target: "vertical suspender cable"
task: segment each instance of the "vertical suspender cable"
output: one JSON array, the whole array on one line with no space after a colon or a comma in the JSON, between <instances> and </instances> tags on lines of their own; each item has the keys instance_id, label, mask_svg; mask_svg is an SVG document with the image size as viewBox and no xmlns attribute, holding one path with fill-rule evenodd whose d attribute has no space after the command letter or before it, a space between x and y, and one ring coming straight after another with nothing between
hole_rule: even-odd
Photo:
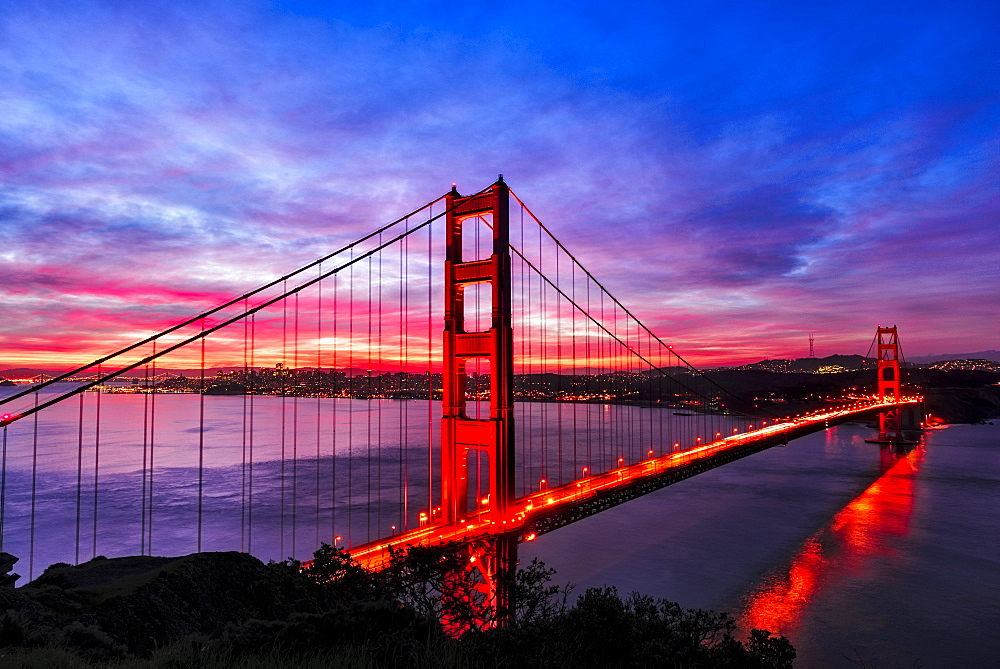
<instances>
[{"instance_id":1,"label":"vertical suspender cable","mask_svg":"<svg viewBox=\"0 0 1000 669\"><path fill-rule=\"evenodd\" d=\"M608 341L608 350L614 363L615 394L621 398L624 388L622 381L622 347L620 343L622 336L618 329L618 308L612 305L611 310L611 316L614 329L614 335L617 341ZM623 442L621 424L622 419L621 400L619 399L611 404L611 423L612 437L611 441L614 446L614 459L613 468L618 468L622 461L622 446Z\"/></svg>"},{"instance_id":2,"label":"vertical suspender cable","mask_svg":"<svg viewBox=\"0 0 1000 669\"><path fill-rule=\"evenodd\" d=\"M548 314L546 310L546 287L544 281L539 281L540 327L540 352L541 356L540 365L541 378L546 378L548 361L547 340ZM552 483L549 479L548 464L548 402L543 401L541 408L541 428L542 476L546 481L547 486L551 487ZM544 254L542 246L542 230L538 227L538 252L539 256L538 265L540 273L544 273Z\"/></svg>"},{"instance_id":3,"label":"vertical suspender cable","mask_svg":"<svg viewBox=\"0 0 1000 669\"><path fill-rule=\"evenodd\" d=\"M642 461L637 450L641 447L642 425L641 417L639 414L640 404L636 402L629 407L628 435L629 439L629 457L632 462ZM625 318L626 328L626 350L622 352L628 366L625 370L628 374L630 395L633 387L637 394L642 390L636 378L632 376L634 368L641 372L641 367L634 367L636 359L626 354L632 352L633 348L638 348L638 341L629 339L630 335L629 331L631 322L627 314Z\"/></svg>"},{"instance_id":4,"label":"vertical suspender cable","mask_svg":"<svg viewBox=\"0 0 1000 669\"><path fill-rule=\"evenodd\" d=\"M597 387L601 392L602 398L595 416L596 446L596 452L593 456L598 470L604 472L606 461L605 454L607 443L605 432L606 408L607 398L603 396L607 395L607 390L610 386L609 376L610 368L605 353L604 332L599 328L594 329L594 346L599 374ZM604 324L604 307L602 299L599 307L600 313L599 322Z\"/></svg>"},{"instance_id":5,"label":"vertical suspender cable","mask_svg":"<svg viewBox=\"0 0 1000 669\"><path fill-rule=\"evenodd\" d=\"M555 310L556 363L555 378L557 385L556 399L558 399L562 389L562 342L561 301L558 295L554 295ZM564 477L562 418L562 404L555 404L556 418L557 456L557 481L560 485L567 481ZM560 273L560 258L559 249L555 248L555 265L556 285L560 284L561 280Z\"/></svg>"},{"instance_id":6,"label":"vertical suspender cable","mask_svg":"<svg viewBox=\"0 0 1000 669\"><path fill-rule=\"evenodd\" d=\"M521 337L522 355L522 368L525 398L522 410L523 417L521 431L523 438L521 450L524 467L523 494L529 494L537 490L538 486L534 458L532 420L535 409L534 397L533 368L533 353L534 349L533 320L528 305L533 303L531 289L532 273L522 258L520 262L522 277L521 295L522 317L522 328L517 334ZM519 238L521 249L526 252L522 208Z\"/></svg>"},{"instance_id":7,"label":"vertical suspender cable","mask_svg":"<svg viewBox=\"0 0 1000 669\"><path fill-rule=\"evenodd\" d=\"M316 367L312 387L316 397L315 434L316 443L315 460L315 532L314 547L318 548L320 544L320 527L321 505L320 496L321 482L321 439L322 397L326 392L328 387L324 379L322 368L322 323L323 301L322 281L318 281L317 286L317 312ZM322 264L319 265L318 275L322 276Z\"/></svg>"},{"instance_id":8,"label":"vertical suspender cable","mask_svg":"<svg viewBox=\"0 0 1000 669\"><path fill-rule=\"evenodd\" d=\"M298 491L297 463L298 427L299 381L300 377L298 368L299 338L299 315L300 311L299 294L297 291L294 295L293 344L293 361L290 376L292 399L292 479L291 502L291 523L292 527L291 546L291 552L292 558L296 556L297 521Z\"/></svg>"},{"instance_id":9,"label":"vertical suspender cable","mask_svg":"<svg viewBox=\"0 0 1000 669\"><path fill-rule=\"evenodd\" d=\"M98 503L98 498L100 439L101 402L103 391L100 385L96 389L95 438L94 483L93 503L92 554L92 558L97 556ZM98 377L101 375L99 364L97 370Z\"/></svg>"},{"instance_id":10,"label":"vertical suspender cable","mask_svg":"<svg viewBox=\"0 0 1000 669\"><path fill-rule=\"evenodd\" d=\"M336 546L340 542L336 542L337 500L336 496L337 482L337 452L338 408L340 393L337 374L337 355L339 340L337 335L338 319L338 284L339 275L334 274L333 279L333 331L331 340L333 344L332 349L332 381L334 392L332 403L331 450L331 483L330 490L331 518L330 535L331 541Z\"/></svg>"},{"instance_id":11,"label":"vertical suspender cable","mask_svg":"<svg viewBox=\"0 0 1000 669\"><path fill-rule=\"evenodd\" d=\"M373 291L373 261L370 257L367 262L368 270L367 281L368 285L367 312L367 330L366 363L367 377L366 400L366 463L367 482L366 489L367 500L366 507L367 534L366 542L374 539L371 529L372 515L372 400L373 393L372 378L372 357Z\"/></svg>"},{"instance_id":12,"label":"vertical suspender cable","mask_svg":"<svg viewBox=\"0 0 1000 669\"><path fill-rule=\"evenodd\" d=\"M659 395L654 388L654 375L651 371L648 376L647 387L647 393L650 407L649 418L649 447L654 450L655 455L662 455L662 408L659 399ZM647 351L649 351L651 358L654 348L651 339L647 333ZM654 426L658 421L660 429L658 437L654 443ZM656 364L662 368L662 355L656 356ZM661 377L657 376L655 378L658 383ZM653 411L655 406L656 412ZM653 419L659 419L659 421Z\"/></svg>"},{"instance_id":13,"label":"vertical suspender cable","mask_svg":"<svg viewBox=\"0 0 1000 669\"><path fill-rule=\"evenodd\" d=\"M200 341L200 367L199 390L199 431L198 454L198 490L197 513L197 552L201 552L202 548L203 513L204 483L204 429L205 407L205 339L203 335ZM201 323L202 334L204 334L205 322L202 318Z\"/></svg>"},{"instance_id":14,"label":"vertical suspender cable","mask_svg":"<svg viewBox=\"0 0 1000 669\"><path fill-rule=\"evenodd\" d=\"M281 385L281 401L280 405L281 415L280 457L279 490L280 499L279 506L279 557L285 557L285 481L286 447L286 405L288 372L287 363L287 296L282 299L282 365L280 381ZM287 280L283 285L283 292L287 294Z\"/></svg>"},{"instance_id":15,"label":"vertical suspender cable","mask_svg":"<svg viewBox=\"0 0 1000 669\"><path fill-rule=\"evenodd\" d=\"M575 367L578 363L577 350L577 314L576 309L571 309L571 357L574 368L570 369L571 392L574 396L579 394L579 383L574 383L577 379L577 371ZM572 404L572 428L573 468L571 472L575 478L579 466L578 455L578 424L577 417L578 398L574 397ZM573 302L577 302L576 291L577 284L576 279L575 264L571 264L571 282Z\"/></svg>"},{"instance_id":16,"label":"vertical suspender cable","mask_svg":"<svg viewBox=\"0 0 1000 669\"><path fill-rule=\"evenodd\" d=\"M433 262L433 247L432 226L428 224L427 253L427 372L428 446L428 522L434 522L434 476L433 457L435 450L433 442L433 408L434 390L432 361L433 351L433 320L430 316L433 312ZM429 217L432 216L433 206L429 210Z\"/></svg>"},{"instance_id":17,"label":"vertical suspender cable","mask_svg":"<svg viewBox=\"0 0 1000 669\"><path fill-rule=\"evenodd\" d=\"M537 399L542 399L540 393L542 387L541 382L541 359L540 348L542 321L542 314L540 310L540 298L536 297L532 283L534 276L532 272L528 272L528 301L537 309L538 317L532 319L534 325L529 341L529 373L533 379L533 390ZM535 427L541 417L541 405L537 403L532 407L530 424L529 445L531 466L535 467L535 475L532 481L532 489L541 486L541 482L544 478L544 463L541 456L540 439L536 438L541 432Z\"/></svg>"},{"instance_id":18,"label":"vertical suspender cable","mask_svg":"<svg viewBox=\"0 0 1000 669\"><path fill-rule=\"evenodd\" d=\"M622 454L624 458L623 464L629 464L634 461L633 434L633 423L635 411L634 404L620 404L621 410L620 433L622 437ZM631 360L629 346L629 319L624 314L621 318L624 322L624 328L623 345L619 346L619 352L623 384L622 398L627 401L631 399L632 382L631 373Z\"/></svg>"},{"instance_id":19,"label":"vertical suspender cable","mask_svg":"<svg viewBox=\"0 0 1000 669\"><path fill-rule=\"evenodd\" d=\"M76 565L80 563L81 518L82 508L82 472L83 450L83 428L84 406L84 395L82 392L79 397L78 438L77 488L76 513L75 561Z\"/></svg>"},{"instance_id":20,"label":"vertical suspender cable","mask_svg":"<svg viewBox=\"0 0 1000 669\"><path fill-rule=\"evenodd\" d=\"M149 383L149 367L147 363L144 367L143 400L143 451L142 474L141 497L141 517L140 540L140 555L146 555L146 531L147 487L148 447L148 425Z\"/></svg>"},{"instance_id":21,"label":"vertical suspender cable","mask_svg":"<svg viewBox=\"0 0 1000 669\"><path fill-rule=\"evenodd\" d=\"M250 391L250 369L247 363L247 346L250 333L250 318L243 318L243 384L243 419L240 432L243 447L240 462L240 552L246 551L247 503L247 401ZM247 301L243 299L243 312L247 310Z\"/></svg>"},{"instance_id":22,"label":"vertical suspender cable","mask_svg":"<svg viewBox=\"0 0 1000 669\"><path fill-rule=\"evenodd\" d=\"M155 414L157 390L156 381L156 363L154 358L151 364L151 369L153 381L152 391L150 395L149 441L149 481L148 490L149 500L147 505L148 521L146 527L148 533L146 547L148 554L152 555L154 493L153 487L154 481L155 429ZM153 353L156 353L156 342L153 342Z\"/></svg>"},{"instance_id":23,"label":"vertical suspender cable","mask_svg":"<svg viewBox=\"0 0 1000 669\"><path fill-rule=\"evenodd\" d=\"M5 512L6 490L6 467L8 436L8 425L4 425L2 439L2 463L0 463L0 551L3 551L3 543L5 532Z\"/></svg>"},{"instance_id":24,"label":"vertical suspender cable","mask_svg":"<svg viewBox=\"0 0 1000 669\"><path fill-rule=\"evenodd\" d=\"M247 421L248 399L250 388L250 372L248 364L248 350L249 318L243 318L243 359L244 365L242 379L243 392L242 397L242 413L241 436L242 440L241 467L241 495L240 552L246 551L246 514L247 444ZM244 313L247 309L248 301L244 298Z\"/></svg>"},{"instance_id":25,"label":"vertical suspender cable","mask_svg":"<svg viewBox=\"0 0 1000 669\"><path fill-rule=\"evenodd\" d=\"M378 393L379 399L376 404L378 408L377 415L376 471L376 531L380 537L383 530L381 522L381 511L382 491L381 484L382 462L382 400L383 388L381 376L383 372L382 365L382 260L383 253L381 249L377 254L378 262L378 285L377 296L378 307L376 353L377 360L376 377L379 381L378 386ZM381 235L379 235L379 246L383 245Z\"/></svg>"},{"instance_id":26,"label":"vertical suspender cable","mask_svg":"<svg viewBox=\"0 0 1000 669\"><path fill-rule=\"evenodd\" d=\"M354 327L354 263L349 266L348 299L348 367L346 380L348 392L348 418L347 433L348 443L347 504L348 546L353 546L353 464L354 402L354 346L355 346L353 333ZM350 254L353 261L353 249Z\"/></svg>"},{"instance_id":27,"label":"vertical suspender cable","mask_svg":"<svg viewBox=\"0 0 1000 669\"><path fill-rule=\"evenodd\" d=\"M632 376L632 365L630 331L630 322L627 315L623 315L624 327L624 344L620 348L620 352L624 384L623 397L629 404L622 404L622 413L621 432L623 439L623 452L625 456L625 464L630 464L635 461L634 442L634 422L636 411L636 405L632 402L633 396L634 380Z\"/></svg>"},{"instance_id":28,"label":"vertical suspender cable","mask_svg":"<svg viewBox=\"0 0 1000 669\"><path fill-rule=\"evenodd\" d=\"M617 346L618 357L621 386L621 399L618 404L618 432L620 440L620 447L619 456L622 460L622 464L631 464L631 435L630 424L632 412L630 406L626 406L622 401L627 401L631 385L628 375L630 362L628 354L628 319L616 315L616 324L620 324L624 319L624 334L620 335L623 343Z\"/></svg>"},{"instance_id":29,"label":"vertical suspender cable","mask_svg":"<svg viewBox=\"0 0 1000 669\"><path fill-rule=\"evenodd\" d=\"M586 371L586 378L590 379L592 374L596 377L593 359L592 340L591 334L592 330L592 326L589 320L585 320L584 345L585 349ZM593 471L592 450L592 431L591 418L593 412L589 404L585 413L586 455L586 465L589 473L596 473ZM591 294L591 285L589 279L586 279L587 311L588 315L592 313ZM595 391L600 390L595 387Z\"/></svg>"},{"instance_id":30,"label":"vertical suspender cable","mask_svg":"<svg viewBox=\"0 0 1000 669\"><path fill-rule=\"evenodd\" d=\"M34 415L33 425L32 456L31 504L30 519L29 560L29 583L33 578L36 506L37 476L38 434L38 414L37 411ZM2 520L0 520L0 545L2 542ZM38 403L37 392L34 397L36 407ZM6 426L4 438L6 441Z\"/></svg>"},{"instance_id":31,"label":"vertical suspender cable","mask_svg":"<svg viewBox=\"0 0 1000 669\"><path fill-rule=\"evenodd\" d=\"M399 399L399 465L401 473L401 480L400 518L397 525L405 532L408 528L408 498L409 488L408 465L408 450L405 445L408 434L407 388L410 370L408 355L408 294L408 263L409 239L407 235L400 245L400 261L399 265L400 279L399 308L399 337L401 352ZM404 224L404 231L409 232L408 218Z\"/></svg>"},{"instance_id":32,"label":"vertical suspender cable","mask_svg":"<svg viewBox=\"0 0 1000 669\"><path fill-rule=\"evenodd\" d=\"M256 313L250 316L250 326L249 367L250 371L249 394L249 420L247 488L247 516L246 520L247 534L247 544L246 549L248 553L252 553L253 519L253 502L254 482L253 478L254 458L254 436L256 380L257 376L255 368L255 349Z\"/></svg>"}]
</instances>

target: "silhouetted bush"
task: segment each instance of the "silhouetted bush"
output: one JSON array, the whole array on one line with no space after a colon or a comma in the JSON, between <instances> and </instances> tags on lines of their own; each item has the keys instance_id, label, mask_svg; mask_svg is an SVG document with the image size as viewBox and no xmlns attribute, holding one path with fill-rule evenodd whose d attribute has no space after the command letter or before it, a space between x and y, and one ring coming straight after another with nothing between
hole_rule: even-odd
<instances>
[{"instance_id":1,"label":"silhouetted bush","mask_svg":"<svg viewBox=\"0 0 1000 669\"><path fill-rule=\"evenodd\" d=\"M729 614L683 608L676 603L635 593L622 598L615 588L589 588L571 605L569 588L551 584L555 572L536 560L510 577L513 606L506 625L498 626L474 578L467 548L458 544L393 551L387 568L377 573L366 572L345 551L323 544L308 567L292 560L265 565L244 554L197 554L183 558L121 558L53 568L31 585L5 593L0 602L0 662L5 666L46 666L44 658L59 663L72 656L82 666L97 662L103 667L247 667L266 657L269 666L518 667L736 667L754 669L790 667L796 653L787 639L756 629L744 643L734 637L735 623Z\"/></svg>"}]
</instances>

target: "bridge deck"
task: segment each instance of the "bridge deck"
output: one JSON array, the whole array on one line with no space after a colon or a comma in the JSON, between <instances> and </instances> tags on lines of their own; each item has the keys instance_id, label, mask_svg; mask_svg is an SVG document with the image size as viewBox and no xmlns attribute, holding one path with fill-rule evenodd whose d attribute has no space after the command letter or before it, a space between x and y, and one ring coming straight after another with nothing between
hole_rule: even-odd
<instances>
[{"instance_id":1,"label":"bridge deck","mask_svg":"<svg viewBox=\"0 0 1000 669\"><path fill-rule=\"evenodd\" d=\"M832 410L825 410L728 437L690 449L659 456L519 498L513 502L509 519L495 519L488 509L472 513L458 525L435 523L352 548L349 553L367 569L377 569L390 558L390 547L402 548L408 545L436 545L456 541L467 541L499 533L516 533L520 541L531 541L539 535L697 474L799 437L868 415L919 403L921 399L906 399L896 403L864 402Z\"/></svg>"}]
</instances>

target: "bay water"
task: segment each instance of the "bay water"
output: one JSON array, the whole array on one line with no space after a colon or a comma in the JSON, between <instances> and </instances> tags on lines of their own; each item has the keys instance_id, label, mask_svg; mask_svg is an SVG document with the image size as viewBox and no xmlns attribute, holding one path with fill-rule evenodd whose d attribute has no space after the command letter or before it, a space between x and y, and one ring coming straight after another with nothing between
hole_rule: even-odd
<instances>
[{"instance_id":1,"label":"bay water","mask_svg":"<svg viewBox=\"0 0 1000 669\"><path fill-rule=\"evenodd\" d=\"M725 610L734 614L742 634L757 626L791 638L801 667L1000 667L1000 425L954 425L925 432L918 446L904 452L865 442L874 432L864 425L846 424L750 456L567 526L518 547L522 564L536 557L557 571L556 582L574 582L576 590L605 585L673 600L686 607ZM201 399L196 394L158 398L154 495L146 487L148 396L103 393L101 422L95 420L95 398L84 400L85 426L81 431L77 403L47 412L36 439L30 419L13 424L6 436L1 549L21 557L22 583L52 562L82 562L96 555L185 554L198 548L195 533L199 497L203 511L202 550L249 550L260 558L307 557L320 541L360 542L401 528L429 506L434 491L399 489L399 473L405 471L411 480L433 479L438 405L424 401L302 400L256 397L253 499L247 500L246 405L244 397L210 397L204 419L191 418ZM551 405L524 405L525 419L579 410ZM204 441L203 481L196 480L199 440ZM362 459L360 469L336 468L348 455ZM651 411L629 408L617 418L619 425L633 424L629 412ZM295 431L281 426L294 414ZM522 485L540 472L525 470Z\"/></svg>"}]
</instances>

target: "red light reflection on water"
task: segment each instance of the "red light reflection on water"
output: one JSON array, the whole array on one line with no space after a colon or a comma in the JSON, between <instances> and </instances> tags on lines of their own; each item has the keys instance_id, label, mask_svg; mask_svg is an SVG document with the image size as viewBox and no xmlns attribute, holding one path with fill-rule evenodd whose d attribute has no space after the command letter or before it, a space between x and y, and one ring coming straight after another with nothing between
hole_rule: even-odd
<instances>
[{"instance_id":1,"label":"red light reflection on water","mask_svg":"<svg viewBox=\"0 0 1000 669\"><path fill-rule=\"evenodd\" d=\"M892 538L908 534L914 502L914 482L924 455L922 445L905 456L896 455L889 449L882 450L884 474L833 518L829 525L808 539L785 572L772 575L749 597L744 609L741 626L744 630L765 629L778 634L788 634L797 628L804 611L822 590L841 576L862 569L870 560L892 558L897 553Z\"/></svg>"}]
</instances>

